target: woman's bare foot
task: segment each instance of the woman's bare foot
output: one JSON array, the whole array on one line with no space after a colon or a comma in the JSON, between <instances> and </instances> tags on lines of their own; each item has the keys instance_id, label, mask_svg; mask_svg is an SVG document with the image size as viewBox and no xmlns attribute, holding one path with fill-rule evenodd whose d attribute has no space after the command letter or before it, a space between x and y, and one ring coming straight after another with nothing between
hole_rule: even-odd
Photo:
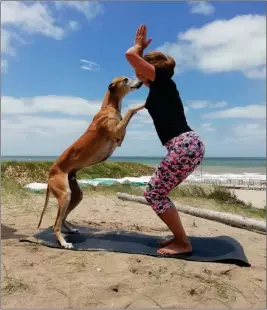
<instances>
[{"instance_id":1,"label":"woman's bare foot","mask_svg":"<svg viewBox=\"0 0 267 310\"><path fill-rule=\"evenodd\" d=\"M166 246L162 248L157 251L158 254L170 255L177 254L188 254L192 252L192 246L190 243L182 244L174 239L173 240L171 243Z\"/></svg>"},{"instance_id":2,"label":"woman's bare foot","mask_svg":"<svg viewBox=\"0 0 267 310\"><path fill-rule=\"evenodd\" d=\"M159 246L164 247L168 246L169 245L174 241L174 236L173 238L165 240L160 241L158 242Z\"/></svg>"}]
</instances>

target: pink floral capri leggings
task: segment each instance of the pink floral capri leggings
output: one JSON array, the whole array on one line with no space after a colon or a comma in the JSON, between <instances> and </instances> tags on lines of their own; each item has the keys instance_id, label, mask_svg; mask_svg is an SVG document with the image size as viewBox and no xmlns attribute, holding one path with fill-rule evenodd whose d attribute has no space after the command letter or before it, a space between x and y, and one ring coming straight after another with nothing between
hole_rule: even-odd
<instances>
[{"instance_id":1,"label":"pink floral capri leggings","mask_svg":"<svg viewBox=\"0 0 267 310\"><path fill-rule=\"evenodd\" d=\"M199 166L203 159L205 151L205 147L198 134L194 131L190 131L182 134L172 139L168 142L165 145L168 151L167 155L165 157L161 162L158 168L154 173L148 184L144 194L147 201L158 215L164 212L173 205L171 201L167 196L171 190L182 182Z\"/></svg>"}]
</instances>

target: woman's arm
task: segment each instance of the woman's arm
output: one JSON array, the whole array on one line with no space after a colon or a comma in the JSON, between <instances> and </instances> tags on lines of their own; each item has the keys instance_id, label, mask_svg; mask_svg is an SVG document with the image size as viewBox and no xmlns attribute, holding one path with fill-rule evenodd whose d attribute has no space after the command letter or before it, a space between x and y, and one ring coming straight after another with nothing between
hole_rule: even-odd
<instances>
[{"instance_id":1,"label":"woman's arm","mask_svg":"<svg viewBox=\"0 0 267 310\"><path fill-rule=\"evenodd\" d=\"M128 61L132 66L134 68L136 72L140 73L144 76L151 81L155 81L155 67L147 62L142 57L143 52L143 48L139 45L135 45L126 51L126 57Z\"/></svg>"},{"instance_id":2,"label":"woman's arm","mask_svg":"<svg viewBox=\"0 0 267 310\"><path fill-rule=\"evenodd\" d=\"M137 29L134 41L134 46L127 50L126 55L126 57L128 61L133 67L137 73L141 74L151 81L155 81L155 70L154 66L150 64L142 58L143 50L151 43L152 39L153 38L147 39L149 40L146 39L147 31L146 25L142 25Z\"/></svg>"}]
</instances>

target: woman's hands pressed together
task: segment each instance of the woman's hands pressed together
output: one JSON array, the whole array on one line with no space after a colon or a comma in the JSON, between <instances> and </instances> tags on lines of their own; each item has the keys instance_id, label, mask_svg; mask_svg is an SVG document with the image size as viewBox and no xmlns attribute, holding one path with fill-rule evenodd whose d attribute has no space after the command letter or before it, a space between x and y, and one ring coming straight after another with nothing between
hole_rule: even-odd
<instances>
[{"instance_id":1,"label":"woman's hands pressed together","mask_svg":"<svg viewBox=\"0 0 267 310\"><path fill-rule=\"evenodd\" d=\"M143 50L146 49L151 42L152 40L152 38L151 38L147 40L147 29L146 25L143 24L137 29L134 41L134 45L139 47L139 48Z\"/></svg>"},{"instance_id":2,"label":"woman's hands pressed together","mask_svg":"<svg viewBox=\"0 0 267 310\"><path fill-rule=\"evenodd\" d=\"M126 51L126 57L128 61L134 69L137 77L141 81L147 86L149 85L149 80L154 82L155 76L155 70L154 66L150 64L145 60L143 58L143 50L146 49L151 42L152 38L147 39L147 29L146 25L142 24L143 25L140 25L136 32L134 40L134 46L133 46Z\"/></svg>"}]
</instances>

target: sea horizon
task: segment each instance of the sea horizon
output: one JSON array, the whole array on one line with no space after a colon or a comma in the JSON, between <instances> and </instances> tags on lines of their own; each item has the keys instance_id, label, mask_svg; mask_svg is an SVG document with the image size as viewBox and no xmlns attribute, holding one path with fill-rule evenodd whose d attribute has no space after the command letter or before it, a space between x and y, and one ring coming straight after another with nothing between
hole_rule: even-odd
<instances>
[{"instance_id":1,"label":"sea horizon","mask_svg":"<svg viewBox=\"0 0 267 310\"><path fill-rule=\"evenodd\" d=\"M214 174L234 174L238 175L245 174L252 174L252 176L256 174L266 175L266 157L205 157L202 163L196 171L200 171L200 169L203 173ZM112 156L106 161L121 162L133 162L143 164L154 167L158 166L163 157L164 156ZM59 156L52 156L16 155L5 155L1 157L1 161L20 161L31 162L50 161L54 161Z\"/></svg>"},{"instance_id":2,"label":"sea horizon","mask_svg":"<svg viewBox=\"0 0 267 310\"><path fill-rule=\"evenodd\" d=\"M205 159L229 159L266 159L266 157L258 156L242 156L244 157L238 156L205 156ZM60 156L60 154L58 155L14 155L1 155L1 158L30 158L28 157L35 158L56 158ZM127 155L125 156L112 156L109 158L161 158L164 156L149 156Z\"/></svg>"}]
</instances>

